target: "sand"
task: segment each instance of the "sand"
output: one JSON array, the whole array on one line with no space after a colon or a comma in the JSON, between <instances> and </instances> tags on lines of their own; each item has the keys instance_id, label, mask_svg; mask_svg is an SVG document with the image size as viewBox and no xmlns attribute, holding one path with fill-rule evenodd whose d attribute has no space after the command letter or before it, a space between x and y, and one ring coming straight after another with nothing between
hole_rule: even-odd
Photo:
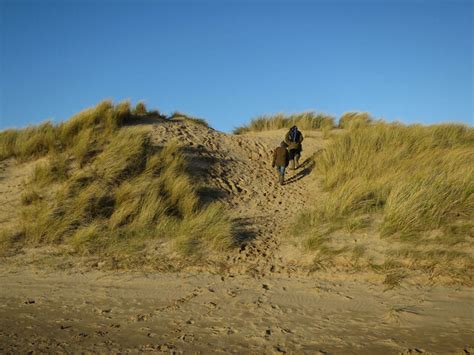
<instances>
[{"instance_id":1,"label":"sand","mask_svg":"<svg viewBox=\"0 0 474 355\"><path fill-rule=\"evenodd\" d=\"M471 288L461 287L454 289L442 286L424 287L409 286L388 291L378 283L344 280L326 280L309 277L268 277L263 280L244 275L213 275L204 273L154 274L89 272L85 273L46 272L24 267L18 268L11 267L0 274L0 353L91 351L95 353L157 351L183 353L280 353L387 354L410 353L462 354L472 350L473 318L473 294Z\"/></svg>"}]
</instances>

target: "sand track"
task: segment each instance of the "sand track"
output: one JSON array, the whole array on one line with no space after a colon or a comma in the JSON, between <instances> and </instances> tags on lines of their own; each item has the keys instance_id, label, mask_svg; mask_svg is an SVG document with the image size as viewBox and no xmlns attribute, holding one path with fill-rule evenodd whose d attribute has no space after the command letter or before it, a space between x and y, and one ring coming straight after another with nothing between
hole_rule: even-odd
<instances>
[{"instance_id":1,"label":"sand track","mask_svg":"<svg viewBox=\"0 0 474 355\"><path fill-rule=\"evenodd\" d=\"M186 148L190 155L191 168L190 173L195 175L197 180L210 187L211 191L203 198L217 199L225 203L231 211L236 223L241 227L240 240L241 248L226 261L233 272L247 272L259 278L273 272L291 272L291 261L287 252L283 252L281 247L290 225L300 211L310 207L314 192L315 185L309 175L315 165L311 157L324 146L321 132L312 132L305 135L304 148L299 168L294 171L287 169L285 186L278 185L276 170L271 168L272 151L281 143L286 131L284 130L238 136L221 133L214 130L178 121L172 124L158 125L153 127L153 140L158 146L177 137L179 144Z\"/></svg>"}]
</instances>

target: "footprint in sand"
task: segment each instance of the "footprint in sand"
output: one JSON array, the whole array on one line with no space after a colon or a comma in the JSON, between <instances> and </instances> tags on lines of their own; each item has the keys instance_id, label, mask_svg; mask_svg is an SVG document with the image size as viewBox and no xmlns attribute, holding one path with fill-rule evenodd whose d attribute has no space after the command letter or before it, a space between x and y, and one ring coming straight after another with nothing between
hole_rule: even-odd
<instances>
[{"instance_id":1,"label":"footprint in sand","mask_svg":"<svg viewBox=\"0 0 474 355\"><path fill-rule=\"evenodd\" d=\"M401 355L418 354L422 354L425 353L425 350L417 348L412 348L414 349L410 349L404 350L405 351L398 353Z\"/></svg>"},{"instance_id":2,"label":"footprint in sand","mask_svg":"<svg viewBox=\"0 0 474 355\"><path fill-rule=\"evenodd\" d=\"M190 343L195 341L195 337L194 334L190 333L189 334L185 334L180 336L179 339L187 343Z\"/></svg>"},{"instance_id":3,"label":"footprint in sand","mask_svg":"<svg viewBox=\"0 0 474 355\"><path fill-rule=\"evenodd\" d=\"M131 316L130 319L131 321L140 322L146 321L150 319L151 318L151 314L137 314L139 315Z\"/></svg>"}]
</instances>

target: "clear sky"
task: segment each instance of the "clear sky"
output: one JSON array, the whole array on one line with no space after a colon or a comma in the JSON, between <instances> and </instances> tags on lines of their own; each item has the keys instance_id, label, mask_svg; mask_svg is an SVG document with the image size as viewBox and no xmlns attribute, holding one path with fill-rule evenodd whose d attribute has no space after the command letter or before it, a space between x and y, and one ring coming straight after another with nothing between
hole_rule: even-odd
<instances>
[{"instance_id":1,"label":"clear sky","mask_svg":"<svg viewBox=\"0 0 474 355\"><path fill-rule=\"evenodd\" d=\"M148 107L167 113L178 110L207 119L214 128L227 131L261 113L294 112L312 109L338 116L348 110L368 111L378 118L425 123L455 121L473 124L473 0L304 1L234 0L206 1L145 1L16 0L0 0L0 128L19 127L49 119L59 121L104 99L145 101Z\"/></svg>"}]
</instances>

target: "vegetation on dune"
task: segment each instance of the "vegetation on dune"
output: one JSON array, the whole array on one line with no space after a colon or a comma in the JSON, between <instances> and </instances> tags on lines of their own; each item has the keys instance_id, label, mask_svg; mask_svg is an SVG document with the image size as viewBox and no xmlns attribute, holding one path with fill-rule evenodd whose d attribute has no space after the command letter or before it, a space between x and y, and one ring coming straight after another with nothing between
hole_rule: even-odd
<instances>
[{"instance_id":1,"label":"vegetation on dune","mask_svg":"<svg viewBox=\"0 0 474 355\"><path fill-rule=\"evenodd\" d=\"M441 125L427 127L379 123L365 128L354 130L335 138L333 142L318 158L317 170L321 177L325 188L332 192L322 211L325 218L335 218L358 212L365 212L380 208L383 213L382 234L388 235L400 232L405 234L438 228L449 223L471 216L474 211L473 199L474 185L474 130L460 125Z\"/></svg>"},{"instance_id":2,"label":"vegetation on dune","mask_svg":"<svg viewBox=\"0 0 474 355\"><path fill-rule=\"evenodd\" d=\"M171 114L170 119L182 119L188 122L210 128L209 124L208 123L205 119L191 116L187 114L177 111L176 111Z\"/></svg>"},{"instance_id":3,"label":"vegetation on dune","mask_svg":"<svg viewBox=\"0 0 474 355\"><path fill-rule=\"evenodd\" d=\"M0 132L0 159L15 158L20 161L38 158L54 152L67 152L72 154L83 163L96 154L96 148L101 145L115 132L120 128L137 122L144 117L163 119L168 118L157 110L148 110L143 102L139 102L133 108L127 100L116 105L109 100L101 102L94 107L83 110L66 121L55 125L48 121L36 126L30 126L24 129L10 129Z\"/></svg>"},{"instance_id":4,"label":"vegetation on dune","mask_svg":"<svg viewBox=\"0 0 474 355\"><path fill-rule=\"evenodd\" d=\"M210 250L224 250L233 244L233 224L220 204L203 204L198 197L196 185L187 174L186 159L176 144L158 147L151 143L149 126L133 124L147 122L149 118L180 120L208 127L207 121L177 112L166 118L157 111L148 111L144 103L140 102L132 108L128 102L114 105L107 100L57 125L48 122L21 130L0 131L0 159L14 158L20 161L39 159L21 197L21 217L16 230L0 233L0 250L15 250L24 245L66 245L76 252L125 259L143 264L146 260L163 258L170 253L198 257ZM344 260L351 269L368 268L386 274L386 286L393 287L405 277L408 269L420 271L433 276L446 276L462 282L471 282L469 270L473 269L472 243L474 228L474 128L456 124L425 126L374 121L368 113L348 112L339 119L338 134L326 135L332 139L314 158L315 166L311 176L322 190L312 209L301 214L291 229L306 249L314 253L314 269L335 265L337 260ZM303 114L262 116L255 119L247 126L237 128L233 133L283 129L296 124L302 130L320 129L325 133L334 128L334 119L330 116L308 112Z\"/></svg>"},{"instance_id":5,"label":"vegetation on dune","mask_svg":"<svg viewBox=\"0 0 474 355\"><path fill-rule=\"evenodd\" d=\"M334 117L325 114L312 112L305 112L301 113L297 113L288 115L284 114L264 115L257 117L251 120L250 124L233 129L233 134L242 134L250 132L257 132L269 130L275 130L292 127L293 125L297 125L302 130L315 130L317 129L326 130L334 128Z\"/></svg>"},{"instance_id":6,"label":"vegetation on dune","mask_svg":"<svg viewBox=\"0 0 474 355\"><path fill-rule=\"evenodd\" d=\"M368 120L350 116L341 124L350 129L334 137L332 142L316 158L316 169L312 175L321 182L326 193L324 199L315 203L314 209L300 217L297 230L306 236L305 244L308 248L326 252L333 232L342 229L349 235L358 230L371 227L383 237L402 243L408 243L416 252L402 254L408 258L416 255L416 264L421 265L424 261L432 267L443 260L451 262L455 259L434 257L445 248L453 248L471 243L474 236L474 151L474 129L462 125L448 124L430 126L391 124L380 122L369 124ZM456 260L464 267L473 267L472 257L461 252ZM421 253L422 248L439 248ZM356 124L350 124L350 120L362 120ZM332 248L332 252L346 250Z\"/></svg>"},{"instance_id":7,"label":"vegetation on dune","mask_svg":"<svg viewBox=\"0 0 474 355\"><path fill-rule=\"evenodd\" d=\"M149 128L130 125L137 117L149 114L141 103L132 110L127 102L115 106L108 102L102 102L95 107L84 111L65 122L55 126L48 123L23 130L3 132L0 141L3 157L16 157L22 160L45 155L43 161L38 163L21 199L23 205L18 229L1 237L2 246L7 247L27 245L62 244L72 246L76 252L127 257L147 251L147 246L152 241L183 254L197 256L211 249L222 250L232 245L232 224L220 205L203 205L199 200L195 184L186 173L186 160L177 145L172 144L159 148L150 143Z\"/></svg>"},{"instance_id":8,"label":"vegetation on dune","mask_svg":"<svg viewBox=\"0 0 474 355\"><path fill-rule=\"evenodd\" d=\"M0 159L14 157L21 161L41 157L53 152L72 152L81 159L86 158L86 154L94 154L96 146L101 144L115 131L122 126L133 121L135 117L132 113L128 102L124 102L114 106L111 101L103 101L93 108L87 109L77 114L67 121L54 126L51 122L46 122L36 126L31 126L20 130L12 129L0 132Z\"/></svg>"},{"instance_id":9,"label":"vegetation on dune","mask_svg":"<svg viewBox=\"0 0 474 355\"><path fill-rule=\"evenodd\" d=\"M346 112L341 116L339 120L338 127L344 129L348 129L359 128L367 125L373 122L373 119L369 113L365 112Z\"/></svg>"},{"instance_id":10,"label":"vegetation on dune","mask_svg":"<svg viewBox=\"0 0 474 355\"><path fill-rule=\"evenodd\" d=\"M235 128L233 131L234 134L242 134L250 132L257 132L271 130L276 130L290 127L296 125L302 130L321 130L326 133L334 128L349 129L359 128L368 125L373 122L372 116L366 112L347 112L342 115L336 126L334 117L324 114L310 111L305 112L286 115L286 114L265 115L259 116L251 120L250 124Z\"/></svg>"}]
</instances>

